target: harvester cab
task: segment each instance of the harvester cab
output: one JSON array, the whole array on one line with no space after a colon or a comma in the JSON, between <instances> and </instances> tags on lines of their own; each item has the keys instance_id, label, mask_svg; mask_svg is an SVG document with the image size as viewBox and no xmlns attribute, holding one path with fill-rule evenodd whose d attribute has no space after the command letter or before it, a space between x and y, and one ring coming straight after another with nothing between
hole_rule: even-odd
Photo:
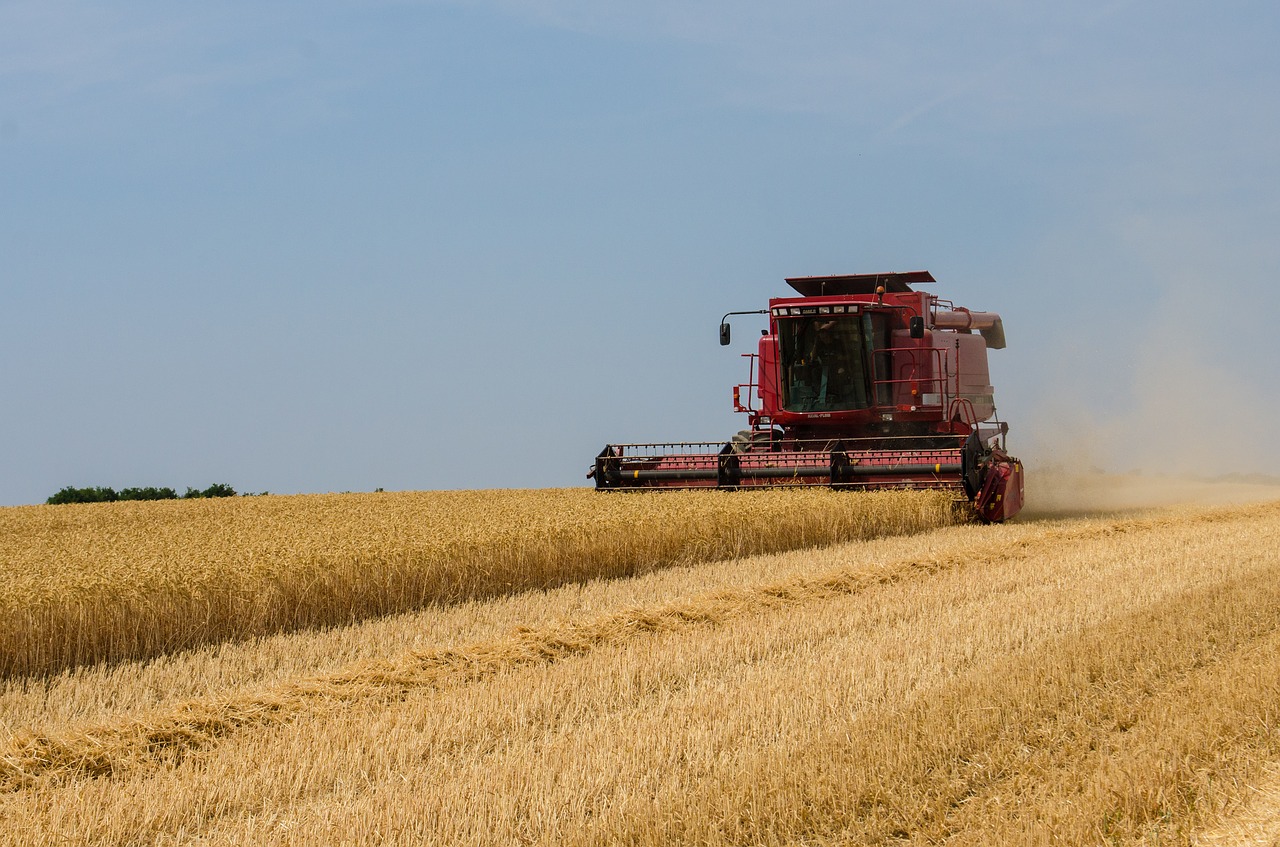
<instances>
[{"instance_id":1,"label":"harvester cab","mask_svg":"<svg viewBox=\"0 0 1280 847\"><path fill-rule=\"evenodd\" d=\"M720 324L720 344L731 343L730 316L763 313L770 322L749 359L749 379L733 388L734 410L747 415L748 426L728 441L606 445L588 475L600 490L670 487L824 486L861 489L904 488L952 490L969 501L980 518L994 523L1012 517L1022 506L1023 465L1004 451L1008 426L997 417L986 352L1006 346L1000 315L962 308L911 286L936 281L928 271L911 272L787 278L798 296L771 298L767 310L727 313Z\"/></svg>"}]
</instances>

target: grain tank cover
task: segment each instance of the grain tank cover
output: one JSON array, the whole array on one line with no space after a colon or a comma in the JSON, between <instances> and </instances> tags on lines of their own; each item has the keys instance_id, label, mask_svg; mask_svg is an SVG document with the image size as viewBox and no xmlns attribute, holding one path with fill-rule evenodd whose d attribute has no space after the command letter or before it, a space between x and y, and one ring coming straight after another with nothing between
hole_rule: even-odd
<instances>
[{"instance_id":1,"label":"grain tank cover","mask_svg":"<svg viewBox=\"0 0 1280 847\"><path fill-rule=\"evenodd\" d=\"M901 272L786 278L786 282L801 295L808 297L831 295L875 294L877 287L883 285L887 293L900 293L912 291L911 284L928 283L936 282L929 271Z\"/></svg>"}]
</instances>

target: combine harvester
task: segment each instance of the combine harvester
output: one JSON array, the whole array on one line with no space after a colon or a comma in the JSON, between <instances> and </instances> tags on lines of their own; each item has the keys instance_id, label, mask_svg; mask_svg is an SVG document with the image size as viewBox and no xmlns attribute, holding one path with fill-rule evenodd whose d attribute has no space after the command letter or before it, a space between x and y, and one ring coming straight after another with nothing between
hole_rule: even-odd
<instances>
[{"instance_id":1,"label":"combine harvester","mask_svg":"<svg viewBox=\"0 0 1280 847\"><path fill-rule=\"evenodd\" d=\"M787 278L800 296L770 299L768 310L726 313L720 327L720 344L730 344L730 315L768 314L770 328L762 332L757 353L742 354L750 360L750 381L733 387L734 410L748 414L749 426L728 441L606 445L589 474L598 490L711 487L735 490L763 486L827 486L840 489L949 489L968 500L981 520L998 523L1017 514L1023 502L1023 467L1004 451L1008 425L997 419L986 351L1006 346L999 314L971 311L911 287L936 281L928 271L911 272Z\"/></svg>"}]
</instances>

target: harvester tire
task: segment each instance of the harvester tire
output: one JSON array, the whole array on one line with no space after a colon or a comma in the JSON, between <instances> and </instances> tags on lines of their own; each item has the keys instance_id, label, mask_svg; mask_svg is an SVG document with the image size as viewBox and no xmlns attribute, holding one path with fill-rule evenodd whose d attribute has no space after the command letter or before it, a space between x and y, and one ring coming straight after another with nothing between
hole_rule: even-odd
<instances>
[{"instance_id":1,"label":"harvester tire","mask_svg":"<svg viewBox=\"0 0 1280 847\"><path fill-rule=\"evenodd\" d=\"M740 431L730 439L731 453L745 453L754 449L761 445L767 445L770 440L770 433L757 430L746 429Z\"/></svg>"}]
</instances>

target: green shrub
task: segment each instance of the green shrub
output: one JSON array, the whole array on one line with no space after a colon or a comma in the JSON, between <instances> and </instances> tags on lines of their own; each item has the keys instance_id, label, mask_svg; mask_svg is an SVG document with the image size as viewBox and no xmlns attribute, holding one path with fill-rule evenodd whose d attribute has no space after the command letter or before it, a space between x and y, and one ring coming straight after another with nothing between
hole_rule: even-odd
<instances>
[{"instance_id":1,"label":"green shrub","mask_svg":"<svg viewBox=\"0 0 1280 847\"><path fill-rule=\"evenodd\" d=\"M106 502L137 500L158 500L177 499L180 495L172 487L136 487L124 488L118 492L109 487L95 487L79 488L67 486L48 498L46 504L55 504ZM203 490L188 487L186 493L181 495L183 499L198 498L229 497L236 496L237 492L229 485L222 483L216 483Z\"/></svg>"},{"instance_id":2,"label":"green shrub","mask_svg":"<svg viewBox=\"0 0 1280 847\"><path fill-rule=\"evenodd\" d=\"M119 497L116 491L109 487L95 487L77 488L68 485L47 499L45 503L52 504L106 502L116 501Z\"/></svg>"},{"instance_id":3,"label":"green shrub","mask_svg":"<svg viewBox=\"0 0 1280 847\"><path fill-rule=\"evenodd\" d=\"M143 488L130 488L122 489L118 495L118 500L153 500L176 499L178 495L174 489L169 487L158 488L154 487L147 487Z\"/></svg>"},{"instance_id":4,"label":"green shrub","mask_svg":"<svg viewBox=\"0 0 1280 847\"><path fill-rule=\"evenodd\" d=\"M201 491L189 487L183 497L184 499L203 498L226 497L236 496L236 491L229 485L221 483L216 483Z\"/></svg>"}]
</instances>

